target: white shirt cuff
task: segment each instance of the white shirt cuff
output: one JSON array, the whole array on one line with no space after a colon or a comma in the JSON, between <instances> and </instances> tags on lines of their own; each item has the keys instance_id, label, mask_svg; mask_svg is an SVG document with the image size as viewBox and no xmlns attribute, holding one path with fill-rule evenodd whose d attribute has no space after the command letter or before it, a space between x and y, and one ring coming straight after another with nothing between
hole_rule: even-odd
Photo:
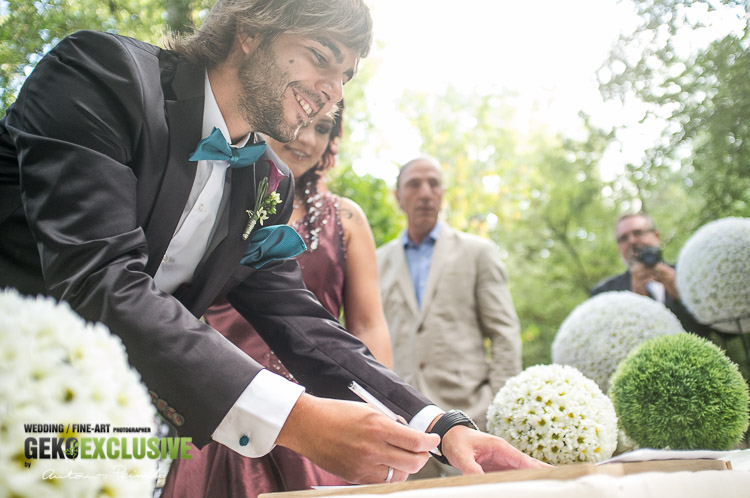
<instances>
[{"instance_id":1,"label":"white shirt cuff","mask_svg":"<svg viewBox=\"0 0 750 498\"><path fill-rule=\"evenodd\" d=\"M246 457L260 457L271 451L275 446L275 442L294 405L305 390L302 386L264 369L257 374L243 392L213 433L211 438Z\"/></svg>"},{"instance_id":2,"label":"white shirt cuff","mask_svg":"<svg viewBox=\"0 0 750 498\"><path fill-rule=\"evenodd\" d=\"M445 412L436 406L434 405L428 405L421 410L410 420L409 425L412 428L421 432L426 432L428 427L434 419Z\"/></svg>"}]
</instances>

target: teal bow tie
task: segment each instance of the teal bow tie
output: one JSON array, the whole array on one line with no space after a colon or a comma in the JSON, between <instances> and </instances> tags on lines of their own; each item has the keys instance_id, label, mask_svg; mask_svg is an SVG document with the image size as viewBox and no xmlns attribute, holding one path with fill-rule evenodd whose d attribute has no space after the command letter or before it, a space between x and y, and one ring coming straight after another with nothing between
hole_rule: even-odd
<instances>
[{"instance_id":1,"label":"teal bow tie","mask_svg":"<svg viewBox=\"0 0 750 498\"><path fill-rule=\"evenodd\" d=\"M214 126L210 136L200 141L196 149L189 158L191 161L206 160L221 160L228 161L231 168L243 167L248 166L256 162L260 156L264 153L266 146L265 142L259 142L255 144L249 144L241 148L231 147L227 142L220 130Z\"/></svg>"},{"instance_id":2,"label":"teal bow tie","mask_svg":"<svg viewBox=\"0 0 750 498\"><path fill-rule=\"evenodd\" d=\"M244 265L249 266L257 269L274 260L287 259L292 258L306 250L306 246L304 242L297 232L291 227L287 225L273 225L258 229L252 232L250 243L244 256L240 262Z\"/></svg>"}]
</instances>

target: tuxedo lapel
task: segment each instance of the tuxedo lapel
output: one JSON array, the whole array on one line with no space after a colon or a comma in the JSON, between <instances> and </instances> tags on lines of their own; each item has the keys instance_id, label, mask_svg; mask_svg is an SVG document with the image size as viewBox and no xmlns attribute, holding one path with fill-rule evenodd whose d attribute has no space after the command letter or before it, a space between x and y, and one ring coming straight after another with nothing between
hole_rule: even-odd
<instances>
[{"instance_id":1,"label":"tuxedo lapel","mask_svg":"<svg viewBox=\"0 0 750 498\"><path fill-rule=\"evenodd\" d=\"M436 290L439 281L445 266L444 262L455 249L454 234L450 228L444 223L436 242L430 264L430 268L426 285L422 300L422 306L420 312L420 323L424 320L432 303Z\"/></svg>"},{"instance_id":2,"label":"tuxedo lapel","mask_svg":"<svg viewBox=\"0 0 750 498\"><path fill-rule=\"evenodd\" d=\"M149 257L145 272L151 275L155 274L167 249L185 206L195 177L197 162L187 159L201 137L204 97L203 93L204 83L203 70L179 63L169 93L176 96L175 100L166 99L165 104L169 134L169 153L165 171L150 218L145 230L149 246Z\"/></svg>"}]
</instances>

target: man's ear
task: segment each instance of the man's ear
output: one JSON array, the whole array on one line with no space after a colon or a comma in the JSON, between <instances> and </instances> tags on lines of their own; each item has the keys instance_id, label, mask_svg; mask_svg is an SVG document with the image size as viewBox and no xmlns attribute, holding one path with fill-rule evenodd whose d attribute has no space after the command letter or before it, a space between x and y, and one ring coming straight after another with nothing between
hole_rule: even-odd
<instances>
[{"instance_id":1,"label":"man's ear","mask_svg":"<svg viewBox=\"0 0 750 498\"><path fill-rule=\"evenodd\" d=\"M259 33L250 33L243 30L238 30L236 37L236 45L242 52L245 56L250 54L260 45L262 37Z\"/></svg>"},{"instance_id":2,"label":"man's ear","mask_svg":"<svg viewBox=\"0 0 750 498\"><path fill-rule=\"evenodd\" d=\"M404 209L399 195L399 191L398 188L397 188L393 190L394 195L399 206L403 211Z\"/></svg>"}]
</instances>

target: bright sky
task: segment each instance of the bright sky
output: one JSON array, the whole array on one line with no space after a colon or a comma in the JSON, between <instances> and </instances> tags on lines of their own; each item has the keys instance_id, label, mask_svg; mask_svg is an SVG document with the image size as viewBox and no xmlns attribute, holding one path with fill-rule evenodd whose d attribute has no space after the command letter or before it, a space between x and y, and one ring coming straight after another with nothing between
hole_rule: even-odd
<instances>
[{"instance_id":1,"label":"bright sky","mask_svg":"<svg viewBox=\"0 0 750 498\"><path fill-rule=\"evenodd\" d=\"M369 108L377 127L385 133L391 149L365 150L364 157L354 163L358 173L368 172L392 182L397 170L393 163L402 163L420 153L420 139L395 109L402 91L409 89L440 93L449 84L461 90L499 93L506 89L519 92L521 100L530 107L535 100L549 103L540 117L556 128L578 127L577 112L602 107L594 75L618 35L623 21L632 15L614 0L545 0L529 1L507 0L369 0L373 8L376 39L385 43L383 50L375 50L370 58L382 58L383 62L368 88Z\"/></svg>"},{"instance_id":2,"label":"bright sky","mask_svg":"<svg viewBox=\"0 0 750 498\"><path fill-rule=\"evenodd\" d=\"M383 62L368 88L369 109L377 128L385 134L389 148L366 149L353 166L358 173L370 173L393 182L397 168L394 164L404 162L420 153L420 139L396 109L398 99L404 90L411 89L440 93L449 83L462 90L499 93L506 89L518 92L530 110L534 102L544 102L543 110L533 118L573 135L580 125L578 111L585 110L602 126L611 124L612 112L623 112L604 105L598 90L596 73L622 29L631 30L637 21L630 5L612 0L368 0L373 9L376 39L385 43L383 50L375 50L371 58L382 58ZM639 130L626 139L631 145L608 159L616 166L639 159L647 131ZM519 115L528 117L522 108Z\"/></svg>"}]
</instances>

